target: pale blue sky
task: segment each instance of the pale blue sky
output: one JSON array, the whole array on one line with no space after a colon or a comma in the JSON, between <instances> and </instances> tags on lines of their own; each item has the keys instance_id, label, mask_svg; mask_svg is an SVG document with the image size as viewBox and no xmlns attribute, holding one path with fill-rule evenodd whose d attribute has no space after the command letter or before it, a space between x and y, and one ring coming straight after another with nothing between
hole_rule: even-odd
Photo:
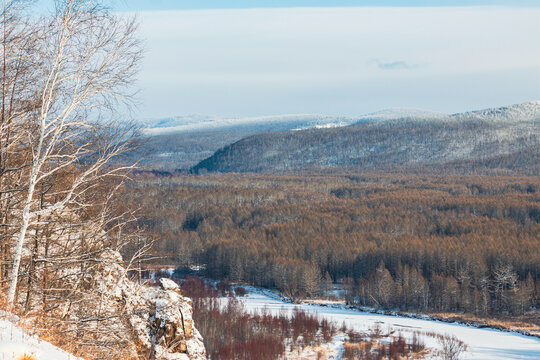
<instances>
[{"instance_id":1,"label":"pale blue sky","mask_svg":"<svg viewBox=\"0 0 540 360\"><path fill-rule=\"evenodd\" d=\"M453 7L460 6L500 6L523 7L540 7L540 1L536 0L109 0L105 1L116 11L149 11L172 10L217 9L267 8L300 7L358 7L362 6L397 7L424 7L428 6L433 7L449 6ZM43 9L51 8L55 0L36 0L38 4L38 8Z\"/></svg>"},{"instance_id":2,"label":"pale blue sky","mask_svg":"<svg viewBox=\"0 0 540 360\"><path fill-rule=\"evenodd\" d=\"M392 107L420 108L450 113L540 99L540 12L539 1L459 1L383 1L323 1L248 1L116 0L115 9L135 13L141 23L140 34L146 44L146 54L137 86L141 88L139 112L134 116L142 118L156 118L195 113L228 116L254 116L290 113L315 113L339 115L356 115Z\"/></svg>"},{"instance_id":3,"label":"pale blue sky","mask_svg":"<svg viewBox=\"0 0 540 360\"><path fill-rule=\"evenodd\" d=\"M219 0L125 0L117 0L119 6L130 9L147 10L182 9L236 8L273 7L298 7L315 6L319 7L354 6L467 6L490 5L535 6L539 6L539 1L535 0L325 0L235 0L231 1Z\"/></svg>"},{"instance_id":4,"label":"pale blue sky","mask_svg":"<svg viewBox=\"0 0 540 360\"><path fill-rule=\"evenodd\" d=\"M497 5L526 6L540 6L540 1L536 0L325 0L220 0L115 0L117 9L142 11L147 10L200 9L248 8L289 7L329 7L372 6L474 6Z\"/></svg>"}]
</instances>

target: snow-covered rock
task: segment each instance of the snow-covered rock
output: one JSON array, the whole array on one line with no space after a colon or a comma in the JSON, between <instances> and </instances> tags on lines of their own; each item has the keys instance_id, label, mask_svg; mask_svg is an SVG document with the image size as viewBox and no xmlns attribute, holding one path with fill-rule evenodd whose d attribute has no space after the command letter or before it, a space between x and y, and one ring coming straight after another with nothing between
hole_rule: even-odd
<instances>
[{"instance_id":1,"label":"snow-covered rock","mask_svg":"<svg viewBox=\"0 0 540 360\"><path fill-rule=\"evenodd\" d=\"M164 290L171 290L177 292L179 292L179 288L178 284L173 281L173 280L165 278L161 278L159 281L160 283L160 287Z\"/></svg>"},{"instance_id":2,"label":"snow-covered rock","mask_svg":"<svg viewBox=\"0 0 540 360\"><path fill-rule=\"evenodd\" d=\"M201 336L193 324L191 300L182 296L178 285L172 280L161 278L159 289L149 289L141 294L150 312L143 312L136 316L131 317L130 321L134 325L134 329L140 329L135 333L140 342L146 345L154 355L154 359L173 360L199 360L206 359L205 350Z\"/></svg>"},{"instance_id":3,"label":"snow-covered rock","mask_svg":"<svg viewBox=\"0 0 540 360\"><path fill-rule=\"evenodd\" d=\"M202 360L207 359L202 337L193 324L191 300L181 295L178 285L169 279L161 279L159 290L135 284L119 276L118 286L102 287L102 290L115 290L108 305L110 311L118 311L118 304L123 303L131 310L127 324L132 326L126 326L117 321L111 328L110 336L131 338L133 342L132 347L132 353L141 352L152 354L150 358L157 360ZM8 313L0 312L0 360L18 360L25 355L32 356L39 360L82 360L33 335L28 334L19 325L19 318ZM112 275L120 275L115 271L111 271L102 278L107 282L113 279Z\"/></svg>"},{"instance_id":4,"label":"snow-covered rock","mask_svg":"<svg viewBox=\"0 0 540 360\"><path fill-rule=\"evenodd\" d=\"M91 353L105 359L130 359L139 357L150 358L154 360L200 360L207 359L202 337L193 324L192 313L192 301L182 295L177 284L168 279L161 279L159 287L152 287L132 281L128 276L128 272L123 266L122 256L116 251L104 250L95 259L95 265L86 269L78 287L85 290L75 292L70 302L58 302L58 313L54 320L61 326L65 326L68 334L77 334L73 341L83 343L82 352ZM80 270L67 268L65 274ZM57 345L61 346L63 341L71 341L60 338ZM58 284L64 288L69 288L67 284ZM38 358L52 360L56 358Z\"/></svg>"},{"instance_id":5,"label":"snow-covered rock","mask_svg":"<svg viewBox=\"0 0 540 360\"><path fill-rule=\"evenodd\" d=\"M150 358L157 360L200 360L207 359L202 337L193 324L192 313L192 303L190 299L182 296L178 285L170 279L160 279L160 288L154 288L135 283L128 279L124 268L114 261L104 264L101 268L97 268L92 277L95 282L94 288L103 294L101 298L104 302L102 306L101 317L111 316L111 320L108 324L112 330L127 334L133 345L133 351L150 355Z\"/></svg>"}]
</instances>

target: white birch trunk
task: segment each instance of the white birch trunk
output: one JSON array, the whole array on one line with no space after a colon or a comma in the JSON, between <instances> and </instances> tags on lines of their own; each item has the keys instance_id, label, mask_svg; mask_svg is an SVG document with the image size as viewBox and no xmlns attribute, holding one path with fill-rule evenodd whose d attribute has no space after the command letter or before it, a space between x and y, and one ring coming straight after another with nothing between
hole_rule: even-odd
<instances>
[{"instance_id":1,"label":"white birch trunk","mask_svg":"<svg viewBox=\"0 0 540 360\"><path fill-rule=\"evenodd\" d=\"M9 310L13 307L14 303L18 280L18 276L20 264L22 256L22 252L27 231L30 220L30 204L26 205L23 211L22 222L15 249L14 260L12 269L10 277L10 283L7 300Z\"/></svg>"}]
</instances>

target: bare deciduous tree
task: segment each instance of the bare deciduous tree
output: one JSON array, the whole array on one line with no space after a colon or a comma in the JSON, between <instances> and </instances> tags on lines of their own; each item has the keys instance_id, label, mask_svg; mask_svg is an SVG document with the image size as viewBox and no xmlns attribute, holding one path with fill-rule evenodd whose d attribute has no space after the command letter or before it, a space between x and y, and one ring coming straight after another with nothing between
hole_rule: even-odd
<instances>
[{"instance_id":1,"label":"bare deciduous tree","mask_svg":"<svg viewBox=\"0 0 540 360\"><path fill-rule=\"evenodd\" d=\"M15 25L24 37L34 39L27 61L32 63L32 70L24 72L22 80L30 90L14 95L21 85L8 94L12 96L24 96L16 102L25 105L24 111L12 111L12 123L23 124L18 133L21 146L17 151L25 151L27 160L20 176L20 192L24 194L20 204L20 211L15 212L12 222L18 224L12 267L9 281L8 304L14 305L23 250L33 223L53 213L75 212L90 206L87 194L106 178L122 174L126 167L109 167L110 162L130 147L132 131L110 131L103 125L115 112L115 107L130 100L130 86L138 69L138 62L141 56L140 44L135 36L136 24L133 19L123 19L111 14L93 0L58 0L55 15L49 20L40 19L25 28L20 25ZM59 174L63 175L62 185L53 187L45 202L40 201L40 190L45 184L54 183ZM14 51L11 46L4 46L4 57L8 57ZM4 68L4 77L15 70ZM2 107L6 106L7 101L4 97ZM12 8L9 3L4 8Z\"/></svg>"},{"instance_id":2,"label":"bare deciduous tree","mask_svg":"<svg viewBox=\"0 0 540 360\"><path fill-rule=\"evenodd\" d=\"M454 336L448 335L438 337L438 341L441 348L440 353L443 360L456 360L460 359L462 354L467 350L466 344Z\"/></svg>"},{"instance_id":3,"label":"bare deciduous tree","mask_svg":"<svg viewBox=\"0 0 540 360\"><path fill-rule=\"evenodd\" d=\"M4 282L10 270L10 264L7 260L15 227L11 218L16 207L20 203L24 188L23 181L24 170L30 165L30 153L27 145L24 141L25 128L29 126L30 115L34 107L30 100L36 98L29 74L36 67L34 53L39 37L37 30L27 21L23 20L21 13L25 11L24 2L20 1L3 2L1 9L1 33L0 49L1 63L0 68L2 81L0 99L0 214L1 233L0 252L2 261L0 265L0 281Z\"/></svg>"}]
</instances>

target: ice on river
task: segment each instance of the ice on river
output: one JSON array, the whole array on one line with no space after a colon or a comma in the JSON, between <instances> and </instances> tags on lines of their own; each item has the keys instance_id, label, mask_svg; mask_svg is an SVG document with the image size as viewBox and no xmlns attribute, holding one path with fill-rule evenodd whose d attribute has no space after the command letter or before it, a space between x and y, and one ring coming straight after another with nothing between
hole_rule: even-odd
<instances>
[{"instance_id":1,"label":"ice on river","mask_svg":"<svg viewBox=\"0 0 540 360\"><path fill-rule=\"evenodd\" d=\"M372 329L378 326L384 331L390 327L399 332L403 331L404 336L411 330L416 330L453 335L468 344L468 351L463 355L463 359L506 360L512 359L533 360L540 360L540 339L519 334L489 329L481 329L459 324L394 316L374 314L351 309L327 307L318 305L304 304L291 304L282 300L272 292L251 287L245 287L248 292L248 296L241 298L247 311L260 311L264 309L273 313L284 311L289 312L296 308L312 313L317 313L318 315L332 321L339 326L344 322L349 328L359 331ZM428 347L436 348L438 344L436 339L425 337L424 341Z\"/></svg>"}]
</instances>

